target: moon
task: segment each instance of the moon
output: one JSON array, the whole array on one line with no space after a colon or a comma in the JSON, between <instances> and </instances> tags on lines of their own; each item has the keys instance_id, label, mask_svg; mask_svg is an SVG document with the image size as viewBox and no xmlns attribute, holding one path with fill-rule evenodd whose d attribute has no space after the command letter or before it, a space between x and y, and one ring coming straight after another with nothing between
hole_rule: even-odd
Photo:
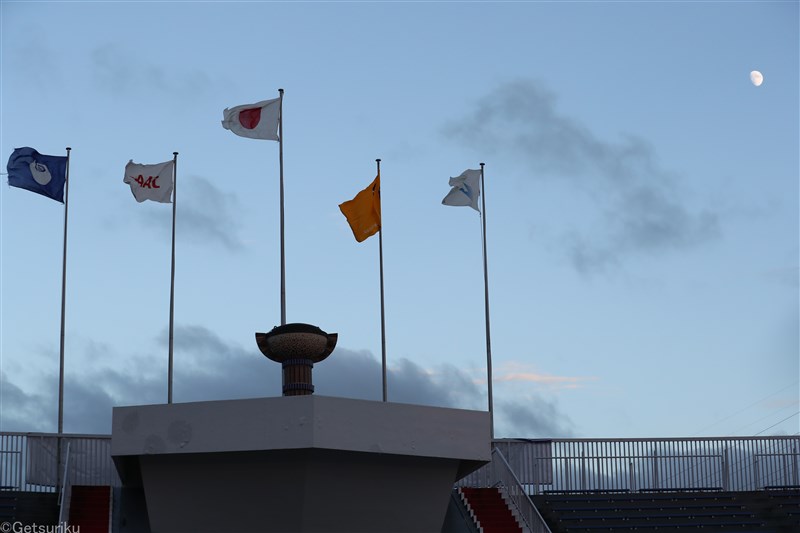
<instances>
[{"instance_id":1,"label":"moon","mask_svg":"<svg viewBox=\"0 0 800 533\"><path fill-rule=\"evenodd\" d=\"M763 82L763 77L762 73L756 70L750 72L750 79L754 86L760 86Z\"/></svg>"}]
</instances>

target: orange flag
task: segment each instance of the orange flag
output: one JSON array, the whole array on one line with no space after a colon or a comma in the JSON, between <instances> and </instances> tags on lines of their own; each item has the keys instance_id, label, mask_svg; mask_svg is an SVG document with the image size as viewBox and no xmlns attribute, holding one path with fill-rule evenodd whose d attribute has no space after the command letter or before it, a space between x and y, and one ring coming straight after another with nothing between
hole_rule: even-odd
<instances>
[{"instance_id":1,"label":"orange flag","mask_svg":"<svg viewBox=\"0 0 800 533\"><path fill-rule=\"evenodd\" d=\"M359 243L378 232L381 228L380 176L379 173L372 183L366 188L358 193L354 198L339 205L341 211L346 218L353 232L355 238Z\"/></svg>"}]
</instances>

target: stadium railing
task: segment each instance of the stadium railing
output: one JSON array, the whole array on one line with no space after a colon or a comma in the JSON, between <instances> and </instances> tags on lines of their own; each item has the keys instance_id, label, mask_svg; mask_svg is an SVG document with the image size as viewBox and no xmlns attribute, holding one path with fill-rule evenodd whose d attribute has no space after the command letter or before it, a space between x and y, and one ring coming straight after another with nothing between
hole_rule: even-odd
<instances>
[{"instance_id":1,"label":"stadium railing","mask_svg":"<svg viewBox=\"0 0 800 533\"><path fill-rule=\"evenodd\" d=\"M800 436L772 436L768 437L723 437L628 439L498 439L492 444L500 451L526 492L533 495L544 493L696 491L747 491L778 487L795 487L800 485ZM457 486L485 486L491 464L487 465L458 482Z\"/></svg>"}]
</instances>

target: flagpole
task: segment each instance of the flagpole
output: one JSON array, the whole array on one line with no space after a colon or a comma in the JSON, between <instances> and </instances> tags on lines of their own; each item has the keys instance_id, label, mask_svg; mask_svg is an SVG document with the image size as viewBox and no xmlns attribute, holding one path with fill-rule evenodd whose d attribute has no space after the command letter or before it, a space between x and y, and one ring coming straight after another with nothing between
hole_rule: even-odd
<instances>
[{"instance_id":1,"label":"flagpole","mask_svg":"<svg viewBox=\"0 0 800 533\"><path fill-rule=\"evenodd\" d=\"M279 107L279 151L280 173L280 245L281 267L281 325L286 325L286 306L285 273L285 254L284 231L284 175L283 152L283 130L282 126L283 120L282 106L284 89L280 88L279 91L280 98Z\"/></svg>"},{"instance_id":2,"label":"flagpole","mask_svg":"<svg viewBox=\"0 0 800 533\"><path fill-rule=\"evenodd\" d=\"M59 391L58 410L58 434L63 434L63 414L64 392L64 376L65 342L65 308L66 286L66 269L67 247L68 200L70 156L71 147L66 147L67 155L65 178L65 199L63 248L62 269L62 287L61 310L60 341Z\"/></svg>"},{"instance_id":3,"label":"flagpole","mask_svg":"<svg viewBox=\"0 0 800 533\"><path fill-rule=\"evenodd\" d=\"M175 273L175 251L176 219L177 191L177 160L178 152L173 152L174 157L173 162L173 197L172 230L171 265L170 305L169 318L169 337L168 360L168 403L171 404L173 399L173 356L174 334L174 295Z\"/></svg>"},{"instance_id":4,"label":"flagpole","mask_svg":"<svg viewBox=\"0 0 800 533\"><path fill-rule=\"evenodd\" d=\"M67 155L65 177L64 206L65 204L64 219L63 254L62 259L62 284L60 340L59 379L58 402L58 417L57 424L58 428L57 451L57 488L61 487L61 472L62 458L61 449L63 429L64 380L65 340L65 309L66 287L67 232L68 210L69 171L71 147L66 147Z\"/></svg>"},{"instance_id":5,"label":"flagpole","mask_svg":"<svg viewBox=\"0 0 800 533\"><path fill-rule=\"evenodd\" d=\"M387 370L386 347L385 324L384 291L383 259L382 244L383 225L382 222L382 205L381 207L381 224L379 232L379 255L380 277L381 316L381 337L382 359L382 398L385 403L387 400ZM378 177L380 175L380 166L381 158L376 159ZM380 186L378 192L380 202Z\"/></svg>"},{"instance_id":6,"label":"flagpole","mask_svg":"<svg viewBox=\"0 0 800 533\"><path fill-rule=\"evenodd\" d=\"M490 329L489 306L488 276L487 259L486 230L485 186L484 181L484 169L485 163L481 162L481 190L482 208L481 212L482 224L483 250L483 259L485 290L486 351L487 353L487 370L488 392L488 407L490 418L490 426L491 438L494 439L493 408L493 394L492 371Z\"/></svg>"}]
</instances>

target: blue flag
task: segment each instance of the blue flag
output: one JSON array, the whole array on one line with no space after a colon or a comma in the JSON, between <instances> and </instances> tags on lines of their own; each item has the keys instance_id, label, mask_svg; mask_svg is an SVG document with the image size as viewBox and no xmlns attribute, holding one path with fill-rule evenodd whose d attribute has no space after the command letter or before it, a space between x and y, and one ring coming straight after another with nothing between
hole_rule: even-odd
<instances>
[{"instance_id":1,"label":"blue flag","mask_svg":"<svg viewBox=\"0 0 800 533\"><path fill-rule=\"evenodd\" d=\"M60 202L64 202L63 198L66 179L67 157L44 155L29 147L16 148L11 155L7 164L8 178L8 185L25 189L43 195Z\"/></svg>"}]
</instances>

